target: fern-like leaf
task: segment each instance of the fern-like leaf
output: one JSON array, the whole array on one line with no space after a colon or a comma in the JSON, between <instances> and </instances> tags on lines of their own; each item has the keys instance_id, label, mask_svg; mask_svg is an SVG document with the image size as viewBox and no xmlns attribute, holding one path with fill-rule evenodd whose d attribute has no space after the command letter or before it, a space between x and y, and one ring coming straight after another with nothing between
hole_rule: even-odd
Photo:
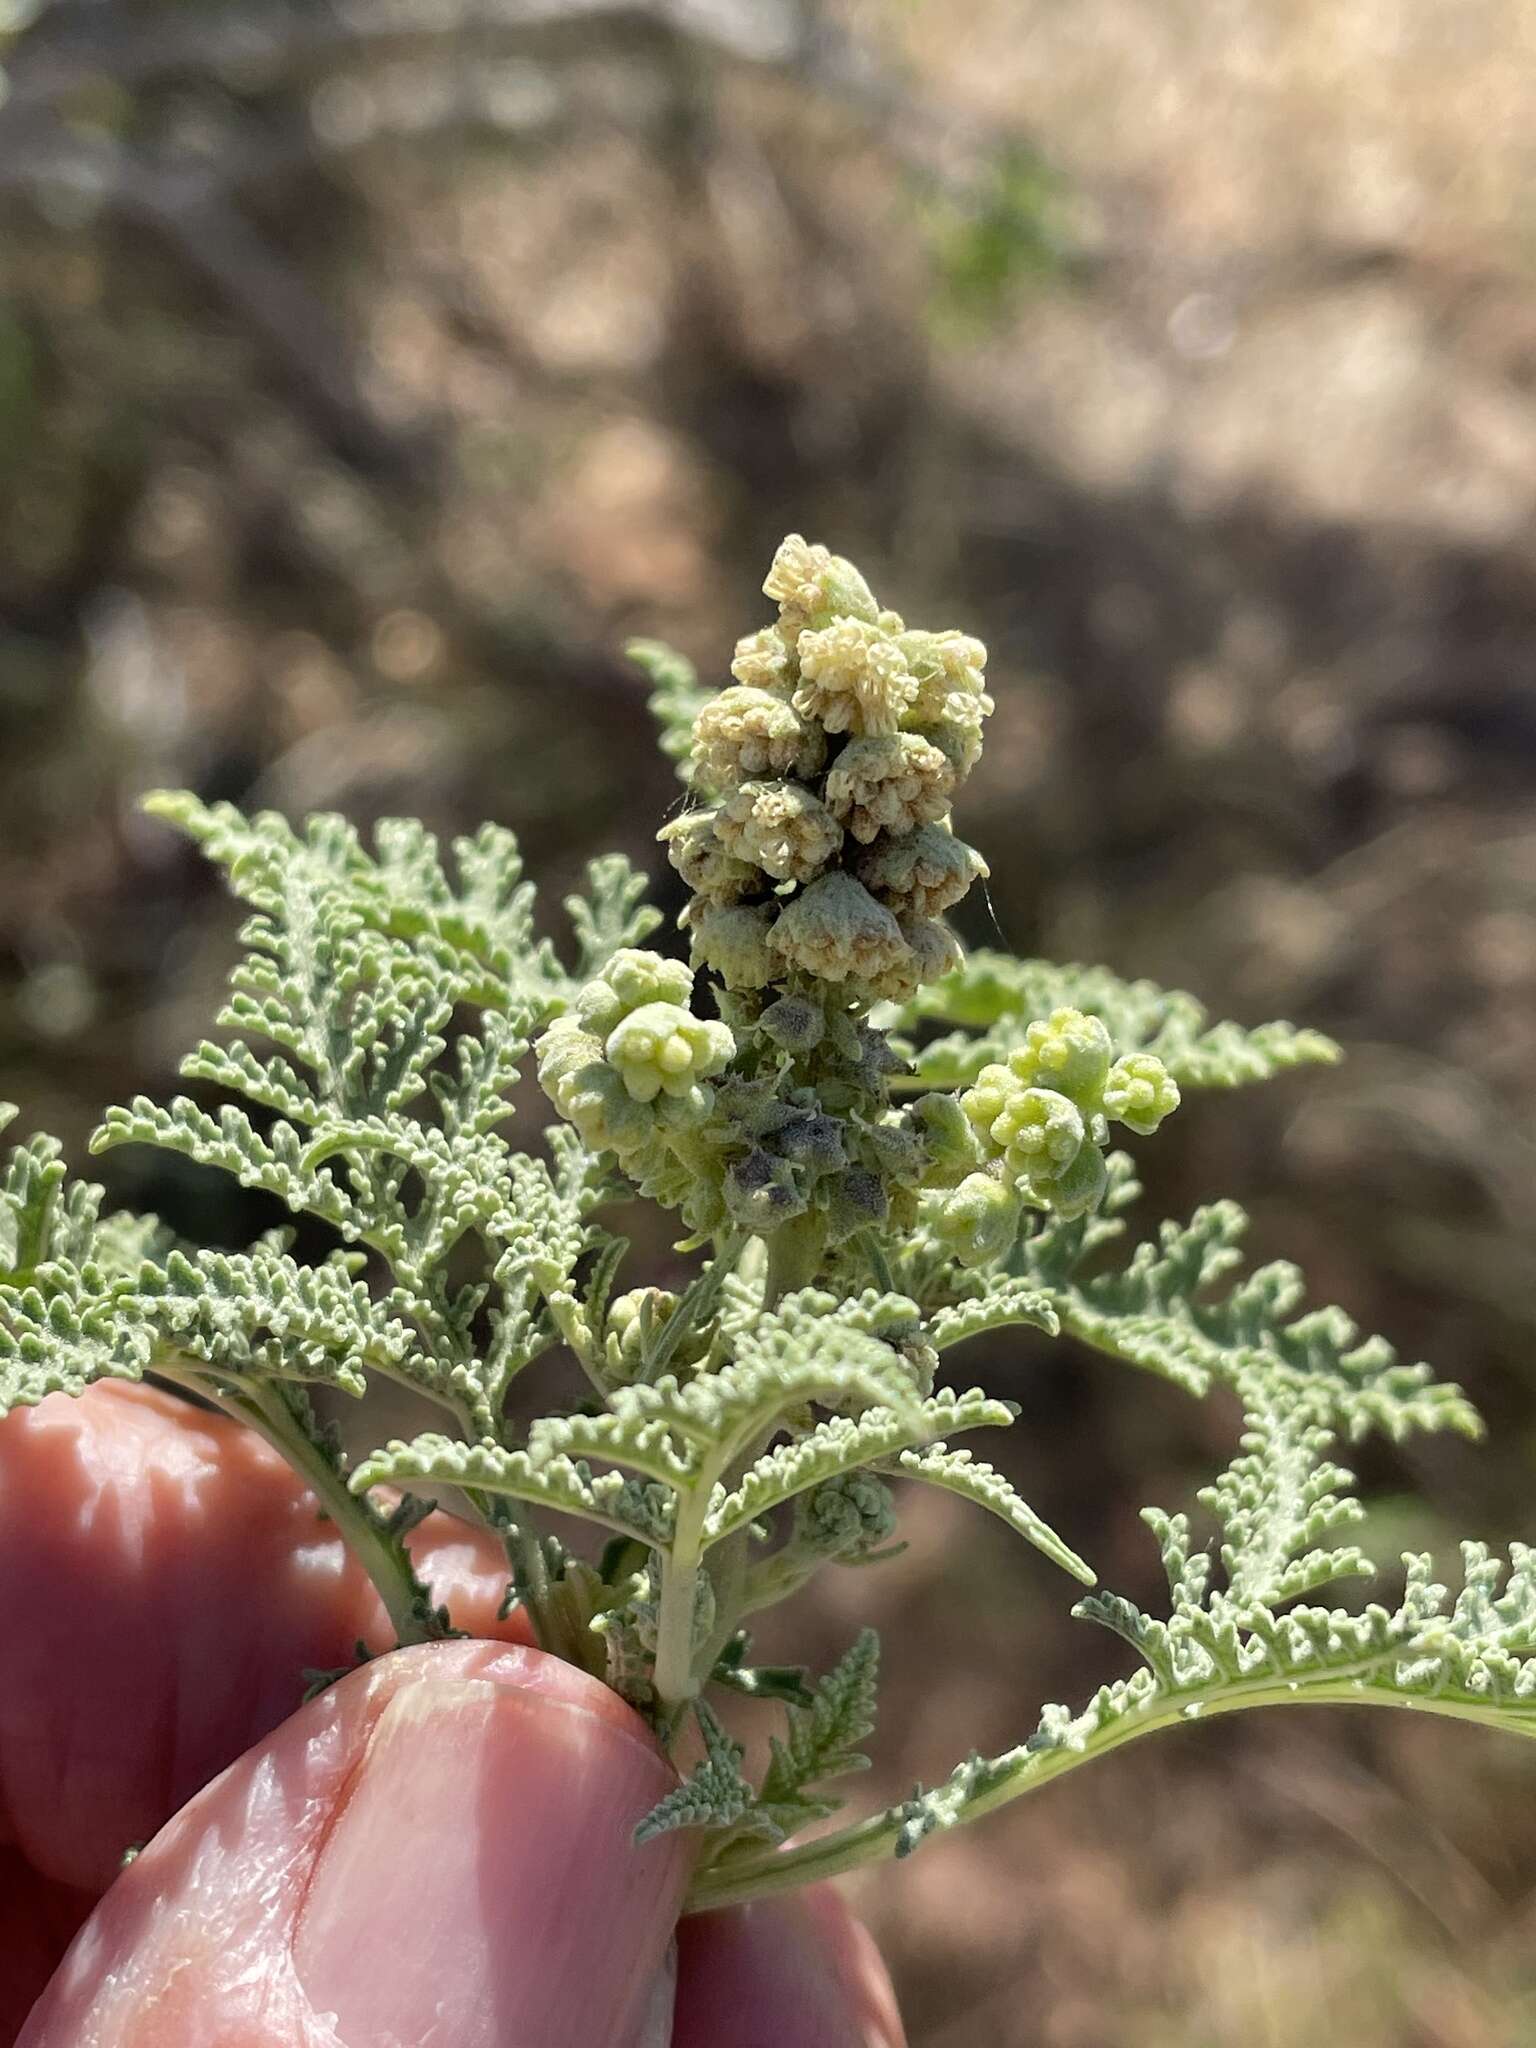
<instances>
[{"instance_id":1,"label":"fern-like leaf","mask_svg":"<svg viewBox=\"0 0 1536 2048\"><path fill-rule=\"evenodd\" d=\"M1155 1243L1140 1243L1123 1267L1095 1272L1090 1257L1122 1227L1113 1216L1050 1227L1023 1241L1018 1255L1025 1277L1049 1300L1065 1333L1200 1395L1216 1384L1240 1390L1265 1383L1275 1398L1295 1400L1314 1421L1355 1439L1378 1427L1398 1440L1413 1430L1451 1429L1470 1436L1481 1432L1476 1412L1457 1386L1436 1382L1428 1365L1403 1363L1384 1338L1364 1338L1341 1308L1300 1312L1305 1283L1294 1265L1276 1261L1235 1280L1248 1220L1236 1203L1219 1202L1197 1211L1188 1224L1163 1223ZM1118 1177L1121 1194L1131 1185L1123 1171Z\"/></svg>"},{"instance_id":2,"label":"fern-like leaf","mask_svg":"<svg viewBox=\"0 0 1536 2048\"><path fill-rule=\"evenodd\" d=\"M434 1432L407 1442L395 1440L358 1463L351 1476L352 1491L360 1494L379 1484L452 1486L529 1501L585 1519L648 1546L664 1546L669 1539L674 1515L671 1495L665 1487L628 1478L615 1471L594 1475L587 1465L558 1455L535 1464L525 1451L505 1449L493 1442L472 1445Z\"/></svg>"},{"instance_id":3,"label":"fern-like leaf","mask_svg":"<svg viewBox=\"0 0 1536 2048\"><path fill-rule=\"evenodd\" d=\"M1017 1408L972 1389L964 1395L946 1391L923 1401L915 1417L876 1407L857 1418L837 1416L817 1424L811 1431L760 1456L730 1490L716 1488L705 1525L705 1542L711 1544L753 1523L783 1503L825 1481L895 1456L916 1443L980 1427L1006 1427L1015 1419Z\"/></svg>"},{"instance_id":4,"label":"fern-like leaf","mask_svg":"<svg viewBox=\"0 0 1536 2048\"><path fill-rule=\"evenodd\" d=\"M663 643L637 638L626 645L626 656L649 676L652 687L648 702L661 751L672 761L679 779L688 789L694 786L691 752L693 728L699 712L710 693L699 685L693 663Z\"/></svg>"},{"instance_id":5,"label":"fern-like leaf","mask_svg":"<svg viewBox=\"0 0 1536 2048\"><path fill-rule=\"evenodd\" d=\"M952 1450L942 1442L921 1450L902 1451L894 1467L902 1474L951 1491L994 1514L1051 1561L1084 1584L1094 1584L1095 1573L1022 1498L1009 1480L988 1464L974 1460L969 1450Z\"/></svg>"},{"instance_id":6,"label":"fern-like leaf","mask_svg":"<svg viewBox=\"0 0 1536 2048\"><path fill-rule=\"evenodd\" d=\"M635 1842L640 1845L659 1836L685 1828L734 1829L751 1815L755 1802L752 1786L741 1776L742 1746L733 1742L712 1710L701 1701L694 1701L693 1707L706 1752L687 1779L648 1813L635 1829Z\"/></svg>"},{"instance_id":7,"label":"fern-like leaf","mask_svg":"<svg viewBox=\"0 0 1536 2048\"><path fill-rule=\"evenodd\" d=\"M842 1801L828 1797L820 1790L830 1781L868 1768L868 1759L860 1747L875 1730L880 1641L874 1629L864 1629L836 1665L816 1685L809 1708L787 1708L787 1736L771 1740L771 1759L757 1796L756 1811L784 1836L837 1810Z\"/></svg>"}]
</instances>

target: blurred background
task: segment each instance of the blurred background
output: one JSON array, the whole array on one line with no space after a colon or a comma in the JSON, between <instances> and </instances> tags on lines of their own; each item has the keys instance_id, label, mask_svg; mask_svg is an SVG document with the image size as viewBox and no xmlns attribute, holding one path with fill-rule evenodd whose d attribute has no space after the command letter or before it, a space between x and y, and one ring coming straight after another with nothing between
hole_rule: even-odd
<instances>
[{"instance_id":1,"label":"blurred background","mask_svg":"<svg viewBox=\"0 0 1536 2048\"><path fill-rule=\"evenodd\" d=\"M673 639L712 677L768 609L756 590L777 538L796 527L859 560L887 604L986 639L999 709L960 824L995 870L966 936L1187 985L1244 1022L1289 1014L1345 1041L1345 1067L1191 1105L1145 1153L1148 1221L1226 1192L1252 1209L1256 1254L1298 1258L1315 1292L1467 1384L1491 1421L1490 1444L1363 1451L1379 1549L1534 1537L1536 1068L1536 3L1141 0L3 0L0 212L0 1092L81 1155L102 1103L173 1088L176 1056L207 1028L235 919L194 861L133 806L161 782L289 811L418 812L447 832L492 816L516 828L553 906L591 853L622 844L678 903L650 837L675 791L618 648L632 632ZM914 2048L1501 2048L1536 2040L1536 1770L1521 1745L1450 1725L1322 1712L1197 1729L1110 1762L856 1887L900 1984ZM1042 1699L1076 1700L1123 1666L1035 1554L940 1495L910 1504L908 1555L880 1575L830 1574L794 1644L835 1655L874 1600L891 1667L873 1801L1026 1733ZM1228 1454L1232 1416L1018 1332L958 1368L1025 1404L1005 1459L1032 1501L1125 1592L1152 1595L1156 1565L1136 1508L1179 1504ZM154 1159L112 1155L114 1192L237 1240L252 1221Z\"/></svg>"}]
</instances>

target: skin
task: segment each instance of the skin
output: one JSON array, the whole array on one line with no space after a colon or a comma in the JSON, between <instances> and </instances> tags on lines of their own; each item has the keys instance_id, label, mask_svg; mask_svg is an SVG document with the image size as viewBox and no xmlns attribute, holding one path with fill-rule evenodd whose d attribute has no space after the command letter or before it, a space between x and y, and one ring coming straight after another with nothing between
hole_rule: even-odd
<instances>
[{"instance_id":1,"label":"skin","mask_svg":"<svg viewBox=\"0 0 1536 2048\"><path fill-rule=\"evenodd\" d=\"M419 1569L474 1638L380 1656L303 1706L301 1671L349 1664L357 1638L382 1651L389 1640L376 1595L282 1460L244 1428L153 1391L102 1385L75 1402L58 1395L0 1422L0 1590L8 1643L0 1692L0 2048L566 2048L571 2041L634 2048L902 2048L892 1989L869 1938L829 1888L676 1923L694 1849L684 1835L633 1848L630 1829L675 1780L643 1721L596 1681L529 1646L521 1617L495 1618L505 1574L488 1540L437 1515L414 1538ZM149 1844L120 1872L124 1848Z\"/></svg>"}]
</instances>

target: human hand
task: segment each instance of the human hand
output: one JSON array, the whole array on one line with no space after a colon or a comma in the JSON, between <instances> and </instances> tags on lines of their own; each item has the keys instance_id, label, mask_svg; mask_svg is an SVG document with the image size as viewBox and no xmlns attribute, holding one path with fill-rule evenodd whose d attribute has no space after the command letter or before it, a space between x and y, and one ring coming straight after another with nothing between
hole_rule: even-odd
<instances>
[{"instance_id":1,"label":"human hand","mask_svg":"<svg viewBox=\"0 0 1536 2048\"><path fill-rule=\"evenodd\" d=\"M75 1402L56 1396L0 1425L0 1577L8 1644L0 1704L0 2048L489 2048L767 2048L901 2048L893 1997L871 1941L829 1889L675 1923L693 1852L681 1835L635 1849L630 1830L675 1780L640 1719L598 1682L528 1646L521 1618L495 1619L505 1573L493 1544L440 1514L416 1532L417 1564L474 1639L397 1652L357 1671L302 1707L300 1671L345 1664L358 1638L382 1649L389 1639L376 1595L282 1461L248 1430L151 1390L99 1386ZM119 1876L123 1849L152 1837Z\"/></svg>"}]
</instances>

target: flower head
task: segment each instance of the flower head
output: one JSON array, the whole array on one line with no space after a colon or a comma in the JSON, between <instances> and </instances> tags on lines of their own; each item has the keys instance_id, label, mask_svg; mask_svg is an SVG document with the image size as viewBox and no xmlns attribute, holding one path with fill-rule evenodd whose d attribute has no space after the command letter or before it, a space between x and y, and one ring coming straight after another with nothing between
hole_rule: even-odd
<instances>
[{"instance_id":1,"label":"flower head","mask_svg":"<svg viewBox=\"0 0 1536 2048\"><path fill-rule=\"evenodd\" d=\"M1110 1068L1113 1046L1103 1020L1072 1008L1058 1008L1048 1019L1032 1021L1027 1028L1024 1046L1009 1056L1009 1070L1022 1082L1062 1092L1087 1114L1103 1110L1103 1092Z\"/></svg>"},{"instance_id":2,"label":"flower head","mask_svg":"<svg viewBox=\"0 0 1536 2048\"><path fill-rule=\"evenodd\" d=\"M986 1172L972 1172L933 1206L933 1229L938 1240L962 1265L973 1267L985 1264L1009 1251L1017 1236L1023 1207L1017 1192L1002 1180Z\"/></svg>"},{"instance_id":3,"label":"flower head","mask_svg":"<svg viewBox=\"0 0 1536 2048\"><path fill-rule=\"evenodd\" d=\"M857 841L869 845L882 831L897 839L945 816L956 780L954 767L939 748L917 734L895 734L855 739L844 748L826 778L826 799L830 808Z\"/></svg>"},{"instance_id":4,"label":"flower head","mask_svg":"<svg viewBox=\"0 0 1536 2048\"><path fill-rule=\"evenodd\" d=\"M721 905L695 900L686 913L694 963L712 970L729 990L751 990L766 987L781 972L781 962L768 944L775 924L775 910L769 905Z\"/></svg>"},{"instance_id":5,"label":"flower head","mask_svg":"<svg viewBox=\"0 0 1536 2048\"><path fill-rule=\"evenodd\" d=\"M808 543L801 535L791 534L780 544L763 585L764 593L779 604L782 628L791 638L809 626L823 625L838 617L854 617L874 624L880 613L867 583L853 564L818 544Z\"/></svg>"},{"instance_id":6,"label":"flower head","mask_svg":"<svg viewBox=\"0 0 1536 2048\"><path fill-rule=\"evenodd\" d=\"M769 626L737 640L730 672L737 683L779 695L787 695L795 679L792 648L777 626Z\"/></svg>"},{"instance_id":7,"label":"flower head","mask_svg":"<svg viewBox=\"0 0 1536 2048\"><path fill-rule=\"evenodd\" d=\"M832 733L893 734L916 696L918 687L897 641L877 625L846 616L818 631L802 631L797 644L801 680L792 697L796 708Z\"/></svg>"},{"instance_id":8,"label":"flower head","mask_svg":"<svg viewBox=\"0 0 1536 2048\"><path fill-rule=\"evenodd\" d=\"M981 856L938 823L927 822L903 837L878 837L855 865L855 872L875 896L901 914L932 919L959 902L976 879L987 877L989 870Z\"/></svg>"},{"instance_id":9,"label":"flower head","mask_svg":"<svg viewBox=\"0 0 1536 2048\"><path fill-rule=\"evenodd\" d=\"M781 912L769 937L768 944L781 961L820 980L866 984L904 963L908 950L896 920L854 877L840 871L816 879Z\"/></svg>"},{"instance_id":10,"label":"flower head","mask_svg":"<svg viewBox=\"0 0 1536 2048\"><path fill-rule=\"evenodd\" d=\"M1178 1085L1159 1058L1151 1053L1141 1052L1123 1056L1112 1065L1104 1085L1102 1099L1104 1115L1143 1136L1153 1135L1164 1118L1178 1108L1181 1099Z\"/></svg>"},{"instance_id":11,"label":"flower head","mask_svg":"<svg viewBox=\"0 0 1536 2048\"><path fill-rule=\"evenodd\" d=\"M910 715L912 725L922 727L938 724L956 715L953 699L975 703L989 713L993 706L985 694L984 674L987 652L983 643L954 629L940 632L901 632L898 643L918 686Z\"/></svg>"},{"instance_id":12,"label":"flower head","mask_svg":"<svg viewBox=\"0 0 1536 2048\"><path fill-rule=\"evenodd\" d=\"M837 854L842 844L843 830L822 801L812 791L793 781L745 783L723 806L716 817L716 832L728 851L778 880L808 881L820 873Z\"/></svg>"},{"instance_id":13,"label":"flower head","mask_svg":"<svg viewBox=\"0 0 1536 2048\"><path fill-rule=\"evenodd\" d=\"M745 781L769 775L814 776L826 758L826 739L821 730L801 717L788 701L763 689L736 685L707 701L695 721L692 756L699 779L712 790L732 791Z\"/></svg>"},{"instance_id":14,"label":"flower head","mask_svg":"<svg viewBox=\"0 0 1536 2048\"><path fill-rule=\"evenodd\" d=\"M693 993L693 974L685 964L641 949L625 948L616 951L606 964L600 977L584 985L576 997L576 1016L585 1029L605 1037L625 1015L647 1003L662 1001L687 1007Z\"/></svg>"},{"instance_id":15,"label":"flower head","mask_svg":"<svg viewBox=\"0 0 1536 2048\"><path fill-rule=\"evenodd\" d=\"M756 866L728 851L717 830L715 811L691 811L669 822L656 836L665 844L670 863L697 896L719 903L731 903L762 888L762 874Z\"/></svg>"}]
</instances>

